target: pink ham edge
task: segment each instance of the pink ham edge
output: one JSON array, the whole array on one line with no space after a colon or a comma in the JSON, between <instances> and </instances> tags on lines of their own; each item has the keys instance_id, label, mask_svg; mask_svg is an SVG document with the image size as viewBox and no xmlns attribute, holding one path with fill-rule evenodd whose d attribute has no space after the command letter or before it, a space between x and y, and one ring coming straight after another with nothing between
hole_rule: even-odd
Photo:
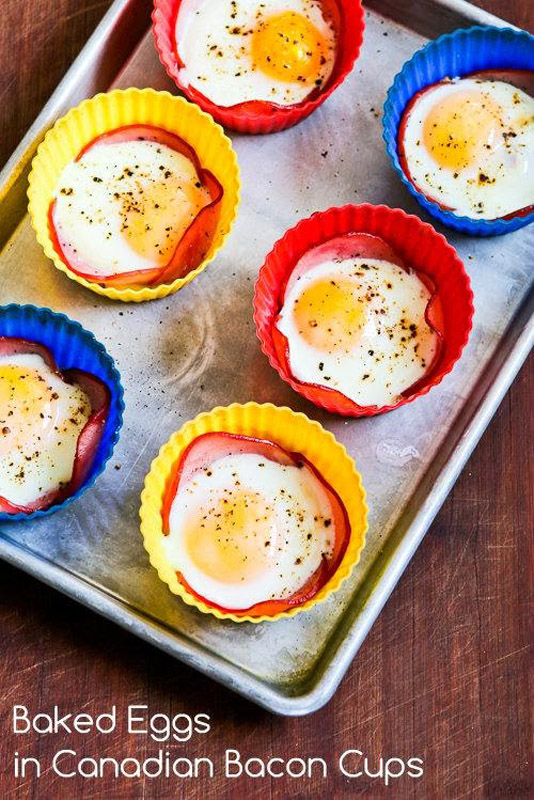
<instances>
[{"instance_id":1,"label":"pink ham edge","mask_svg":"<svg viewBox=\"0 0 534 800\"><path fill-rule=\"evenodd\" d=\"M111 394L108 386L97 378L89 373L76 369L71 369L63 373L68 382L77 384L88 397L91 404L92 412L78 439L76 453L71 480L69 484L69 495L75 493L86 481L93 463L95 455L102 437L107 419L111 402Z\"/></svg>"},{"instance_id":2,"label":"pink ham edge","mask_svg":"<svg viewBox=\"0 0 534 800\"><path fill-rule=\"evenodd\" d=\"M300 454L287 451L279 445L270 441L252 437L242 434L222 432L208 432L199 436L190 443L179 458L174 474L170 476L163 496L161 513L163 534L169 534L169 515L181 481L188 482L196 474L220 459L232 454L252 453L281 464L289 466L296 466L301 464L309 470L322 487L329 501L335 542L333 556L330 563L324 558L318 570L297 593L287 600L260 601L247 609L229 609L218 605L199 594L186 582L181 573L176 572L178 579L190 593L203 603L227 613L232 613L242 616L248 614L255 616L264 614L268 616L301 604L312 598L328 582L339 566L346 551L351 532L350 524L345 506L336 491L323 477L313 464Z\"/></svg>"},{"instance_id":3,"label":"pink ham edge","mask_svg":"<svg viewBox=\"0 0 534 800\"><path fill-rule=\"evenodd\" d=\"M110 275L97 275L86 272L86 266L78 257L71 254L67 257L60 240L60 230L56 222L56 198L51 202L48 211L48 226L54 248L65 264L71 271L88 281L115 288L150 286L171 282L180 277L184 277L199 265L205 257L216 231L224 189L212 173L204 169L194 148L178 135L159 127L148 124L135 124L124 126L103 134L90 141L77 155L75 161L79 160L96 145L103 145L133 141L150 141L164 145L183 155L193 163L199 180L204 184L210 195L210 202L201 208L180 239L170 260L167 264L142 270L136 270ZM207 219L206 230L199 230L200 222ZM194 247L200 247L199 253Z\"/></svg>"},{"instance_id":4,"label":"pink ham edge","mask_svg":"<svg viewBox=\"0 0 534 800\"><path fill-rule=\"evenodd\" d=\"M487 69L461 77L477 79L488 81L500 81L512 84L523 91L530 96L534 98L534 69L530 70L512 69Z\"/></svg>"},{"instance_id":5,"label":"pink ham edge","mask_svg":"<svg viewBox=\"0 0 534 800\"><path fill-rule=\"evenodd\" d=\"M277 444L269 441L244 435L221 432L208 432L194 439L184 451L179 460L174 473L170 478L163 496L162 509L163 532L166 536L169 531L169 519L172 506L180 485L188 482L199 472L207 468L215 462L230 455L253 454L286 466L295 466L301 462L310 470L322 486L328 497L333 515L339 520L337 505L343 505L334 491L310 462L302 456L287 451Z\"/></svg>"}]
</instances>

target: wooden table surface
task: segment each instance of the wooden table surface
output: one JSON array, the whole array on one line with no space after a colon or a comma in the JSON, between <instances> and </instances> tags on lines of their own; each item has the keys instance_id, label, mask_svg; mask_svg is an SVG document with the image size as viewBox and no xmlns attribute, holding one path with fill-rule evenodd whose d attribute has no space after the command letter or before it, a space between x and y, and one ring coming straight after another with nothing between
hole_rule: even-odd
<instances>
[{"instance_id":1,"label":"wooden table surface","mask_svg":"<svg viewBox=\"0 0 534 800\"><path fill-rule=\"evenodd\" d=\"M257 708L14 569L0 565L0 684L2 696L0 746L0 797L45 798L229 798L238 796L288 798L368 796L374 798L534 798L532 735L532 636L534 568L533 436L534 358L529 358L443 508L357 656L333 701L317 714L301 719L280 719ZM66 711L102 712L114 703L122 713L129 703L147 703L153 712L209 713L213 728L207 737L197 736L188 745L170 747L175 755L220 757L226 748L239 748L244 755L321 756L330 759L352 747L370 756L372 769L380 757L423 757L426 771L421 780L402 779L385 790L378 781L346 779L332 770L328 782L285 779L201 780L178 783L162 780L85 781L80 778L61 781L49 771L37 784L12 778L13 751L45 757L60 747L72 747L89 755L140 756L154 748L120 732L110 737L38 738L25 743L10 733L8 712L15 703L46 711L56 704ZM0 31L0 162L8 156L108 6L108 0L8 0L2 4ZM527 29L534 30L533 0L479 0L479 5Z\"/></svg>"}]
</instances>

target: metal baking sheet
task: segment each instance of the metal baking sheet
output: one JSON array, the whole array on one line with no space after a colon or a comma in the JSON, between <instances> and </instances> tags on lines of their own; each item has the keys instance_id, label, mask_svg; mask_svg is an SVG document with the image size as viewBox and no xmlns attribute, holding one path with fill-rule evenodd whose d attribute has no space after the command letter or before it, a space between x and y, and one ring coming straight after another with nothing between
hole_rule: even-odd
<instances>
[{"instance_id":1,"label":"metal baking sheet","mask_svg":"<svg viewBox=\"0 0 534 800\"><path fill-rule=\"evenodd\" d=\"M0 260L0 301L31 302L65 312L95 333L116 359L125 387L125 423L116 452L104 475L82 499L50 518L0 526L0 556L263 706L286 715L307 714L327 703L530 349L534 339L533 253L534 226L500 238L479 240L444 231L463 259L473 282L476 310L472 338L459 364L437 389L410 405L375 419L347 420L326 414L304 401L279 379L259 349L252 320L252 293L258 269L276 239L300 218L332 205L364 201L399 206L413 213L422 213L390 168L381 138L380 109L396 71L426 40L452 28L477 23L504 24L461 0L428 0L408 4L401 0L375 0L367 5L365 43L352 75L312 117L292 130L266 137L232 136L242 171L243 195L238 221L225 248L210 267L181 292L169 298L141 305L116 304L80 288L48 263L36 241L25 211L26 170L37 143L54 119L82 97L115 85L174 89L158 62L149 30L150 3L140 0L117 0L4 171L0 222L5 244ZM287 621L259 625L223 623L187 607L160 582L142 546L138 520L139 497L145 474L160 446L186 420L215 405L251 399L286 404L317 419L347 446L363 475L371 509L368 541L357 569L339 593L314 610Z\"/></svg>"}]
</instances>

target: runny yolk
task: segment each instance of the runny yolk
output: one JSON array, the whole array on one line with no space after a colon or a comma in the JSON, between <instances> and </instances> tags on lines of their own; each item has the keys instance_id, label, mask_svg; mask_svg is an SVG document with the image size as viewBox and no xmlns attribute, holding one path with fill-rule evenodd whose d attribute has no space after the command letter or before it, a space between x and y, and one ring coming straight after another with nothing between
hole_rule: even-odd
<instances>
[{"instance_id":1,"label":"runny yolk","mask_svg":"<svg viewBox=\"0 0 534 800\"><path fill-rule=\"evenodd\" d=\"M452 170L458 170L476 165L478 155L485 150L493 150L503 138L499 136L503 126L501 119L500 106L485 93L472 90L465 90L451 95L435 104L424 122L423 129L423 139L425 147L439 165Z\"/></svg>"},{"instance_id":2,"label":"runny yolk","mask_svg":"<svg viewBox=\"0 0 534 800\"><path fill-rule=\"evenodd\" d=\"M339 279L320 279L304 290L296 302L294 308L295 321L302 338L315 349L326 352L341 351L347 352L352 349L361 330L365 323L365 312L357 283Z\"/></svg>"},{"instance_id":3,"label":"runny yolk","mask_svg":"<svg viewBox=\"0 0 534 800\"><path fill-rule=\"evenodd\" d=\"M209 577L227 583L241 583L253 580L265 572L273 560L273 553L276 549L276 522L274 508L263 494L235 489L214 500L203 516L198 516L198 509L192 513L187 525L185 537L185 546L192 561L200 571Z\"/></svg>"},{"instance_id":4,"label":"runny yolk","mask_svg":"<svg viewBox=\"0 0 534 800\"><path fill-rule=\"evenodd\" d=\"M43 431L50 425L53 418L52 409L53 398L45 380L41 379L36 371L12 365L0 365L0 453L6 453L11 450L22 445L31 438L31 432L38 432L38 427Z\"/></svg>"},{"instance_id":5,"label":"runny yolk","mask_svg":"<svg viewBox=\"0 0 534 800\"><path fill-rule=\"evenodd\" d=\"M314 25L305 17L293 11L288 11L269 17L258 26L252 36L252 59L255 66L268 76L287 83L297 82L308 83L313 82L319 75L321 66L325 63L327 48L324 38Z\"/></svg>"}]
</instances>

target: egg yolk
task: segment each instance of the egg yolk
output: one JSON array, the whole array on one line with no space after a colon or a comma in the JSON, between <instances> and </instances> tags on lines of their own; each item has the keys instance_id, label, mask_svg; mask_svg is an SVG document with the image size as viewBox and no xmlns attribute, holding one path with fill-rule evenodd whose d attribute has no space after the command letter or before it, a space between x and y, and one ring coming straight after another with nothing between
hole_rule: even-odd
<instances>
[{"instance_id":1,"label":"egg yolk","mask_svg":"<svg viewBox=\"0 0 534 800\"><path fill-rule=\"evenodd\" d=\"M340 351L349 352L355 344L355 340L365 323L365 310L356 284L346 280L321 279L306 288L295 302L294 311L295 321L300 334L307 343L315 349L326 352Z\"/></svg>"},{"instance_id":2,"label":"egg yolk","mask_svg":"<svg viewBox=\"0 0 534 800\"><path fill-rule=\"evenodd\" d=\"M145 258L154 258L155 253L158 263L168 260L178 241L205 203L202 189L190 184L183 180L172 179L165 182L144 186L141 193L136 197L132 197L132 191L121 194L117 192L121 207L121 234L135 252ZM173 212L173 225L169 224L171 217L169 210Z\"/></svg>"},{"instance_id":3,"label":"egg yolk","mask_svg":"<svg viewBox=\"0 0 534 800\"><path fill-rule=\"evenodd\" d=\"M455 92L434 105L423 125L423 139L425 147L439 165L451 170L457 170L476 165L477 156L483 149L492 150L498 146L502 126L500 106L485 93L473 91Z\"/></svg>"},{"instance_id":4,"label":"egg yolk","mask_svg":"<svg viewBox=\"0 0 534 800\"><path fill-rule=\"evenodd\" d=\"M254 65L267 75L280 81L291 83L296 82L308 83L316 79L325 60L327 48L324 38L314 25L306 17L294 12L285 12L267 18L252 34L252 57Z\"/></svg>"},{"instance_id":5,"label":"egg yolk","mask_svg":"<svg viewBox=\"0 0 534 800\"><path fill-rule=\"evenodd\" d=\"M49 426L52 419L52 403L53 397L47 389L47 385L37 372L16 366L8 365L0 365L0 452L5 453L24 444L26 440L30 439L30 432L39 428L43 431Z\"/></svg>"},{"instance_id":6,"label":"egg yolk","mask_svg":"<svg viewBox=\"0 0 534 800\"><path fill-rule=\"evenodd\" d=\"M230 490L212 503L204 516L193 514L187 525L185 537L185 545L192 561L200 571L209 577L225 583L249 582L266 571L272 560L276 544L276 522L274 508L263 494L248 491Z\"/></svg>"}]
</instances>

